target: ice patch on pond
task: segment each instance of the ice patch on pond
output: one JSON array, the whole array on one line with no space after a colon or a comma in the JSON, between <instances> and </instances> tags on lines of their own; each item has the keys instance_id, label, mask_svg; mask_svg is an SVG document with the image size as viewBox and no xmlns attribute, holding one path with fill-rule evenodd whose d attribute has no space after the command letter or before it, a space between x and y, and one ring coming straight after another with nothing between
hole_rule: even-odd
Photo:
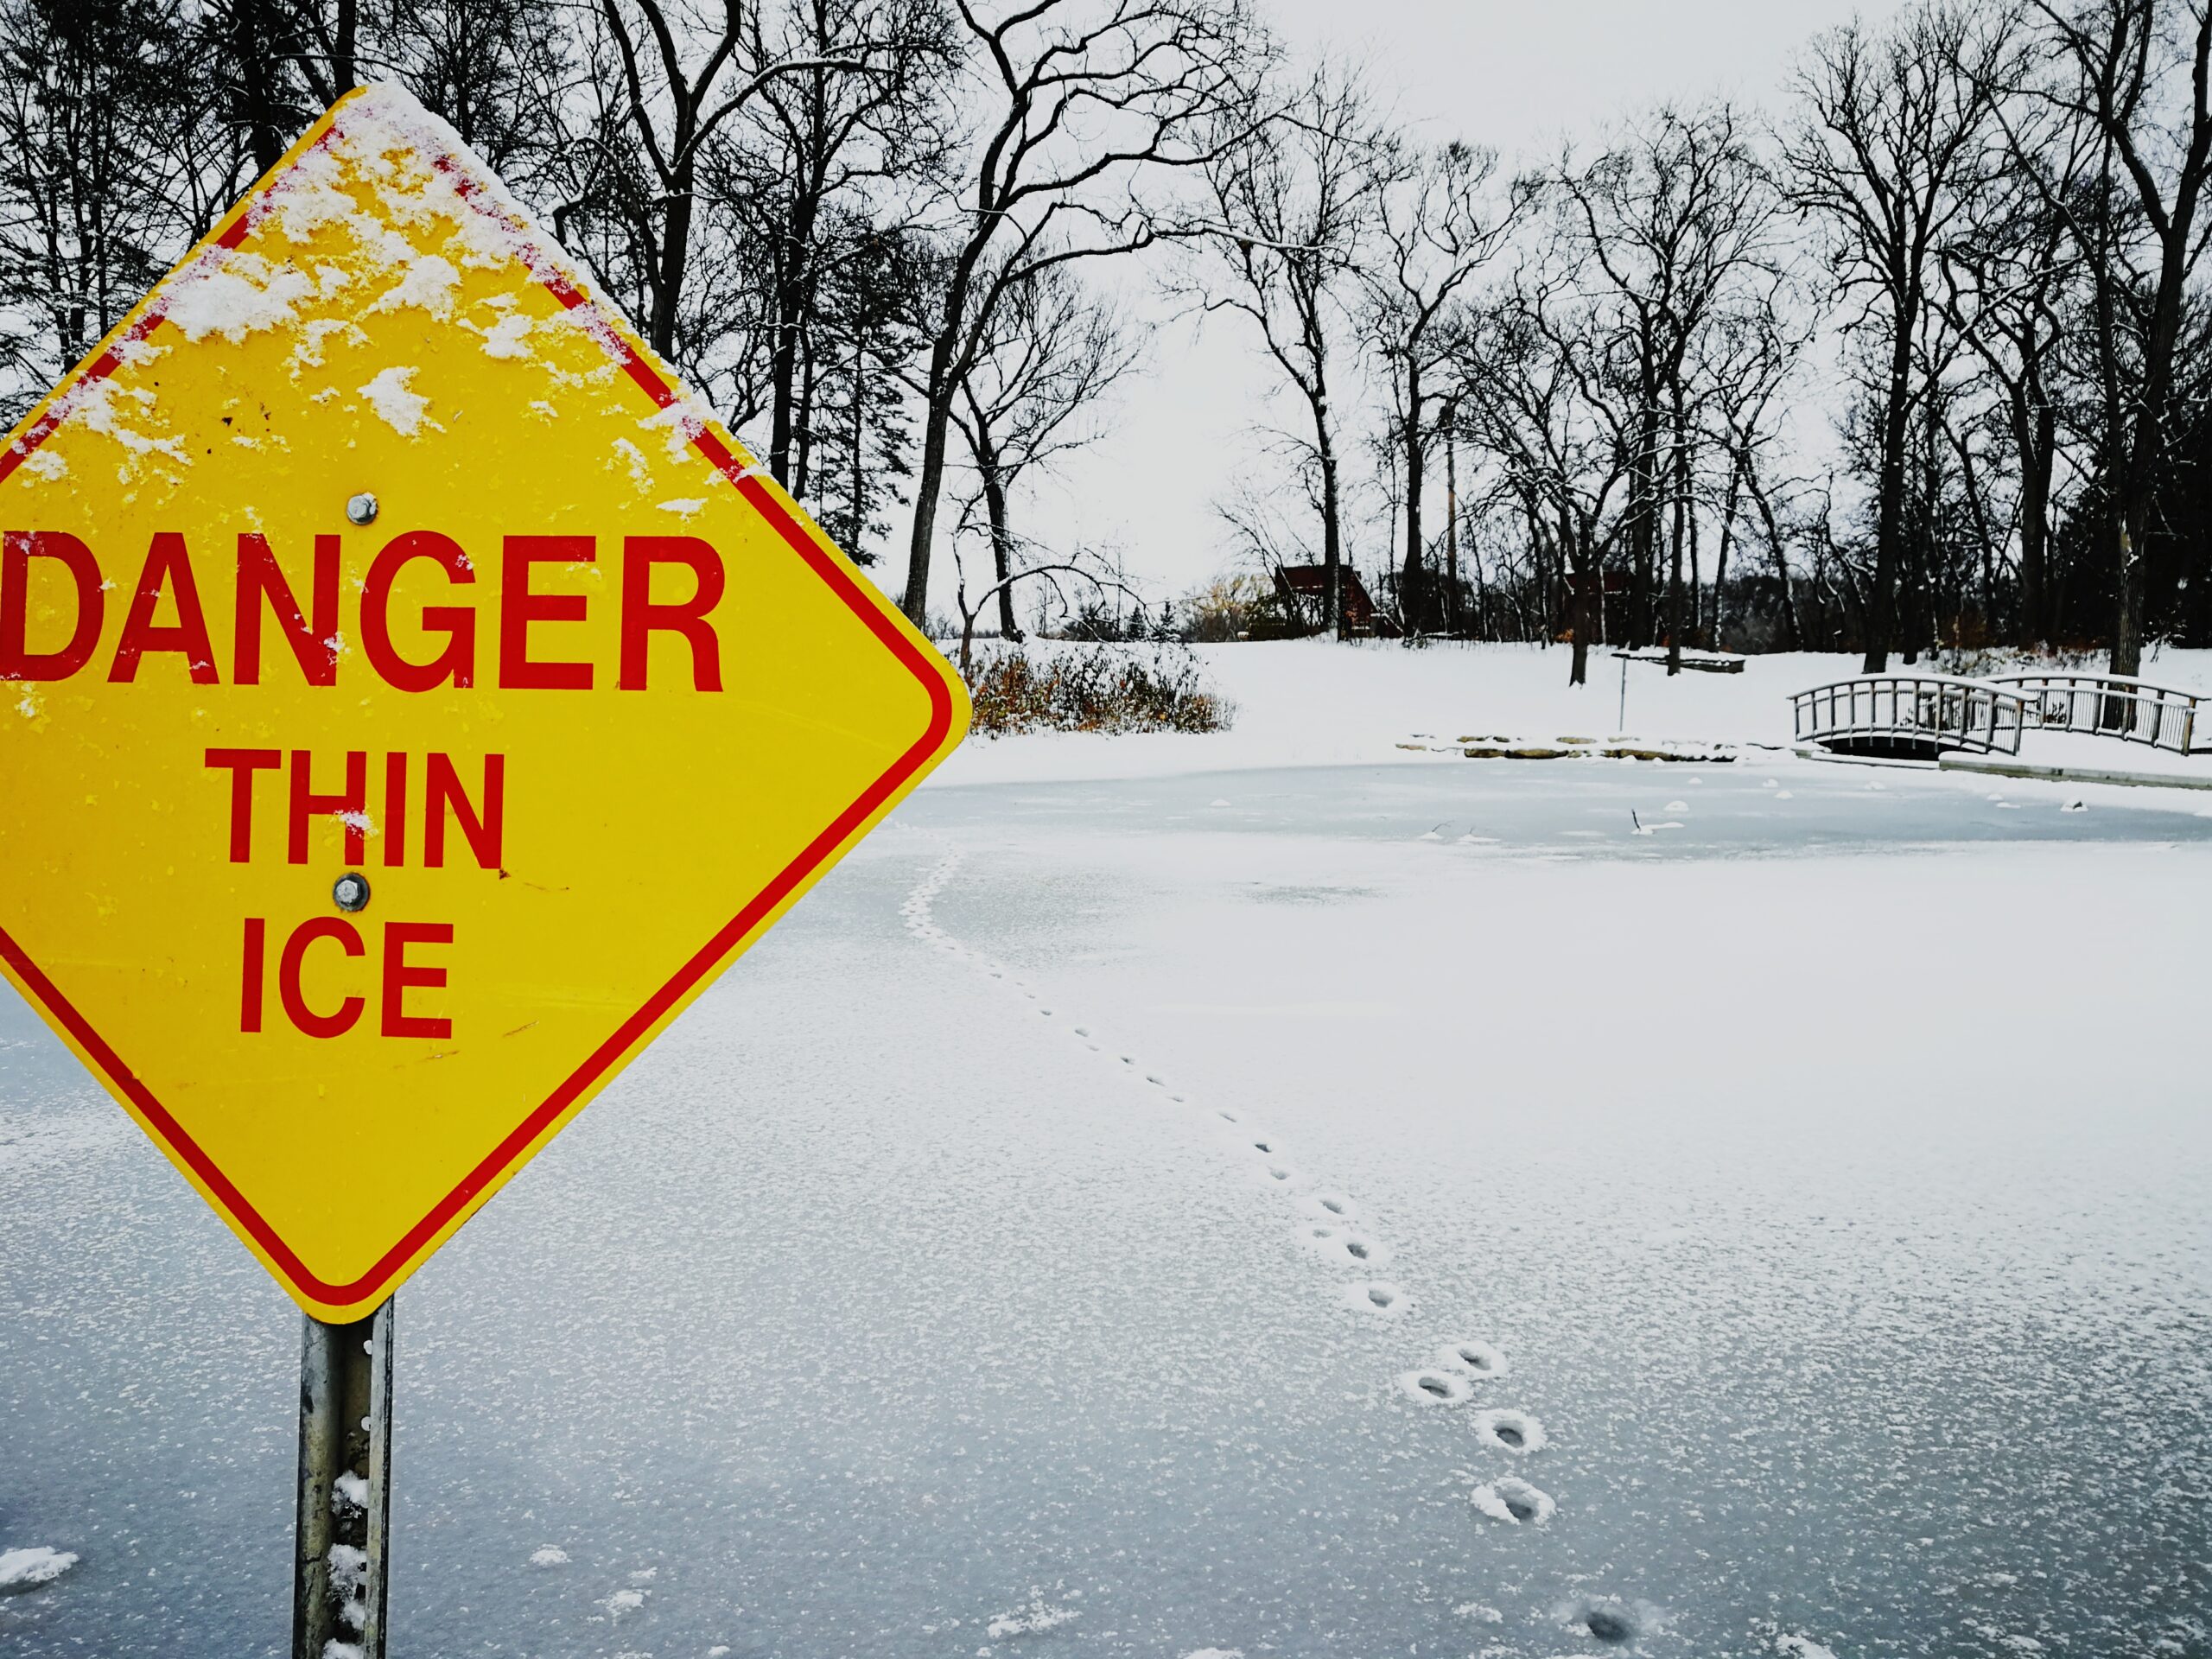
<instances>
[{"instance_id":1,"label":"ice patch on pond","mask_svg":"<svg viewBox=\"0 0 2212 1659\"><path fill-rule=\"evenodd\" d=\"M1554 1499L1529 1483L1511 1477L1475 1486L1470 1497L1479 1511L1491 1518L1511 1524L1548 1525L1557 1511Z\"/></svg>"},{"instance_id":2,"label":"ice patch on pond","mask_svg":"<svg viewBox=\"0 0 2212 1659\"><path fill-rule=\"evenodd\" d=\"M1243 1659L1243 1649L1208 1648L1195 1650L1183 1656L1181 1659Z\"/></svg>"},{"instance_id":3,"label":"ice patch on pond","mask_svg":"<svg viewBox=\"0 0 2212 1659\"><path fill-rule=\"evenodd\" d=\"M1027 1606L995 1616L987 1625L987 1633L993 1640L1051 1630L1079 1618L1080 1611L1049 1604L1040 1593L1033 1592Z\"/></svg>"},{"instance_id":4,"label":"ice patch on pond","mask_svg":"<svg viewBox=\"0 0 2212 1659\"><path fill-rule=\"evenodd\" d=\"M0 1553L0 1592L28 1589L54 1581L75 1566L80 1558L75 1554L42 1546L13 1548Z\"/></svg>"},{"instance_id":5,"label":"ice patch on pond","mask_svg":"<svg viewBox=\"0 0 2212 1659\"><path fill-rule=\"evenodd\" d=\"M532 1553L528 1559L529 1566L543 1569L567 1564L570 1559L566 1551L558 1546L543 1546Z\"/></svg>"},{"instance_id":6,"label":"ice patch on pond","mask_svg":"<svg viewBox=\"0 0 2212 1659\"><path fill-rule=\"evenodd\" d=\"M633 1588L616 1591L600 1604L607 1609L611 1619L618 1622L621 1617L641 1609L645 1602L646 1592Z\"/></svg>"},{"instance_id":7,"label":"ice patch on pond","mask_svg":"<svg viewBox=\"0 0 2212 1659\"><path fill-rule=\"evenodd\" d=\"M1804 1635L1783 1631L1770 1622L1760 1622L1753 1629L1769 1637L1770 1651L1783 1659L1839 1659L1839 1655L1831 1647Z\"/></svg>"},{"instance_id":8,"label":"ice patch on pond","mask_svg":"<svg viewBox=\"0 0 2212 1659\"><path fill-rule=\"evenodd\" d=\"M1475 1416L1475 1429L1478 1439L1486 1446L1522 1455L1542 1450L1548 1441L1542 1423L1529 1413L1512 1408L1487 1408Z\"/></svg>"}]
</instances>

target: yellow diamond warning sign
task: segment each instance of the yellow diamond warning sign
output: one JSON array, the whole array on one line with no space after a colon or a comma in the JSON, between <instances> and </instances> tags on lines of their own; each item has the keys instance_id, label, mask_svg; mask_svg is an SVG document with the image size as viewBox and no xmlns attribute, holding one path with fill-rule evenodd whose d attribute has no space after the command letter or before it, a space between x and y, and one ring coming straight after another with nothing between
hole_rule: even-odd
<instances>
[{"instance_id":1,"label":"yellow diamond warning sign","mask_svg":"<svg viewBox=\"0 0 2212 1659\"><path fill-rule=\"evenodd\" d=\"M0 962L16 984L308 1313L353 1318L381 1300L960 740L968 704L948 667L643 346L450 132L401 92L372 87L342 101L21 429L0 458Z\"/></svg>"}]
</instances>

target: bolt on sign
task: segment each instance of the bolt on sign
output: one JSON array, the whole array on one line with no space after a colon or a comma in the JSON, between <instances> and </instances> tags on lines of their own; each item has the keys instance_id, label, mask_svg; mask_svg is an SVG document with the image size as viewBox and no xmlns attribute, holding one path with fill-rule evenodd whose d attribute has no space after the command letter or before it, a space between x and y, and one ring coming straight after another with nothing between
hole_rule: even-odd
<instances>
[{"instance_id":1,"label":"bolt on sign","mask_svg":"<svg viewBox=\"0 0 2212 1659\"><path fill-rule=\"evenodd\" d=\"M419 1265L960 740L969 712L959 679L632 333L452 132L397 89L372 86L342 100L17 431L0 458L0 955L10 978L310 1315L356 1319Z\"/></svg>"}]
</instances>

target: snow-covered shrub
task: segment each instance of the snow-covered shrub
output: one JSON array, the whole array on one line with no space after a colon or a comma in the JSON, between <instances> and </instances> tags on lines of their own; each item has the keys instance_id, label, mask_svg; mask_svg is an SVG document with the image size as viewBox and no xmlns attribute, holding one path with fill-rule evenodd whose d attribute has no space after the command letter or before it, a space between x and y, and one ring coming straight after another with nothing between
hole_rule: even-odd
<instances>
[{"instance_id":1,"label":"snow-covered shrub","mask_svg":"<svg viewBox=\"0 0 2212 1659\"><path fill-rule=\"evenodd\" d=\"M974 711L971 731L988 737L1041 729L1121 734L1154 731L1202 733L1226 729L1234 716L1235 706L1205 684L1198 660L1187 649L1177 644L1080 645L1057 642L1032 648L1004 645L977 654L966 677Z\"/></svg>"}]
</instances>

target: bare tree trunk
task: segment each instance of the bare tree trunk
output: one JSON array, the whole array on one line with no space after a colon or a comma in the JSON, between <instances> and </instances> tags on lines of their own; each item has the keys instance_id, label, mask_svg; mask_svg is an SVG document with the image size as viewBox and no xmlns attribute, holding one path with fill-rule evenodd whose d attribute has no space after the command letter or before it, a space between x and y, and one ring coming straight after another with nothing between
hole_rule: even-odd
<instances>
[{"instance_id":1,"label":"bare tree trunk","mask_svg":"<svg viewBox=\"0 0 2212 1659\"><path fill-rule=\"evenodd\" d=\"M353 88L357 82L358 0L338 0L331 70L333 86L336 96L342 96Z\"/></svg>"},{"instance_id":2,"label":"bare tree trunk","mask_svg":"<svg viewBox=\"0 0 2212 1659\"><path fill-rule=\"evenodd\" d=\"M1667 674L1671 677L1680 674L1683 613L1684 543L1688 499L1688 452L1678 403L1673 435L1671 547L1667 598Z\"/></svg>"},{"instance_id":3,"label":"bare tree trunk","mask_svg":"<svg viewBox=\"0 0 2212 1659\"><path fill-rule=\"evenodd\" d=\"M1862 672L1880 673L1887 671L1893 630L1903 517L1905 453L1910 411L1909 382L1914 322L1910 306L1900 303L1895 317L1891 365L1886 391L1878 499L1876 564L1866 606L1866 636Z\"/></svg>"},{"instance_id":4,"label":"bare tree trunk","mask_svg":"<svg viewBox=\"0 0 2212 1659\"><path fill-rule=\"evenodd\" d=\"M1740 456L1732 461L1730 480L1717 555L1711 629L1706 643L1713 649L1724 649L1721 634L1724 619L1725 584L1734 528L1738 515L1743 479Z\"/></svg>"},{"instance_id":5,"label":"bare tree trunk","mask_svg":"<svg viewBox=\"0 0 2212 1659\"><path fill-rule=\"evenodd\" d=\"M2049 503L2055 454L2055 410L2047 400L2038 397L2031 410L2027 386L2016 387L2009 402L2013 438L2020 465L2019 515L2021 547L2019 581L2020 606L2015 642L2031 648L2046 641L2050 627L2047 607L2047 547Z\"/></svg>"},{"instance_id":6,"label":"bare tree trunk","mask_svg":"<svg viewBox=\"0 0 2212 1659\"><path fill-rule=\"evenodd\" d=\"M818 200L816 191L806 190L793 205L791 221L777 258L781 268L776 285L776 332L771 361L771 429L768 466L779 480L790 485L802 331L807 306Z\"/></svg>"},{"instance_id":7,"label":"bare tree trunk","mask_svg":"<svg viewBox=\"0 0 2212 1659\"><path fill-rule=\"evenodd\" d=\"M802 370L798 397L794 413L794 434L791 444L791 473L787 486L795 498L804 501L811 494L811 471L814 444L814 411L819 366L810 344L802 353Z\"/></svg>"},{"instance_id":8,"label":"bare tree trunk","mask_svg":"<svg viewBox=\"0 0 2212 1659\"><path fill-rule=\"evenodd\" d=\"M1700 523L1694 500L1685 505L1688 524L1688 576L1686 594L1689 613L1687 641L1692 647L1701 647L1710 643L1705 638L1705 614L1700 558Z\"/></svg>"},{"instance_id":9,"label":"bare tree trunk","mask_svg":"<svg viewBox=\"0 0 2212 1659\"><path fill-rule=\"evenodd\" d=\"M867 429L867 364L868 353L865 333L855 347L853 360L852 405L853 416L848 456L849 486L851 517L849 536L853 545L849 550L856 557L860 556L861 539L867 528L863 505L865 485L865 442Z\"/></svg>"},{"instance_id":10,"label":"bare tree trunk","mask_svg":"<svg viewBox=\"0 0 2212 1659\"><path fill-rule=\"evenodd\" d=\"M917 627L925 626L936 518L942 493L950 422L950 370L959 311L952 309L932 348L929 386L944 390L928 399L925 415L923 450L915 493L907 579L900 608ZM949 308L964 304L964 294L947 300Z\"/></svg>"},{"instance_id":11,"label":"bare tree trunk","mask_svg":"<svg viewBox=\"0 0 2212 1659\"><path fill-rule=\"evenodd\" d=\"M1804 648L1803 635L1796 605L1786 550L1767 494L1754 476L1751 480L1751 489L1772 553L1781 595L1785 647L1793 652Z\"/></svg>"},{"instance_id":12,"label":"bare tree trunk","mask_svg":"<svg viewBox=\"0 0 2212 1659\"><path fill-rule=\"evenodd\" d=\"M1343 633L1341 507L1339 470L1324 393L1312 400L1315 419L1317 450L1321 477L1324 553L1324 631L1331 639L1341 639Z\"/></svg>"},{"instance_id":13,"label":"bare tree trunk","mask_svg":"<svg viewBox=\"0 0 2212 1659\"><path fill-rule=\"evenodd\" d=\"M689 121L678 122L678 143L687 147L687 158L676 168L667 205L653 289L649 340L656 353L673 363L678 308L688 265L689 232L693 211L694 168L688 157Z\"/></svg>"},{"instance_id":14,"label":"bare tree trunk","mask_svg":"<svg viewBox=\"0 0 2212 1659\"><path fill-rule=\"evenodd\" d=\"M264 174L282 158L285 145L271 87L275 25L270 0L232 0L230 20L231 68L238 75L241 114L256 169Z\"/></svg>"},{"instance_id":15,"label":"bare tree trunk","mask_svg":"<svg viewBox=\"0 0 2212 1659\"><path fill-rule=\"evenodd\" d=\"M1570 584L1573 594L1570 685L1586 683L1589 648L1597 629L1598 589L1603 583L1590 565L1591 526L1585 525L1578 537L1572 513L1563 505L1560 510L1560 530L1563 558L1571 559Z\"/></svg>"},{"instance_id":16,"label":"bare tree trunk","mask_svg":"<svg viewBox=\"0 0 2212 1659\"><path fill-rule=\"evenodd\" d=\"M987 436L978 442L978 460L986 505L994 556L995 578L999 585L998 601L1001 636L1017 642L1023 638L1014 613L1011 534L1008 519L1007 489L996 453Z\"/></svg>"},{"instance_id":17,"label":"bare tree trunk","mask_svg":"<svg viewBox=\"0 0 2212 1659\"><path fill-rule=\"evenodd\" d=\"M1645 648L1654 642L1660 493L1658 470L1660 412L1656 397L1647 393L1638 434L1638 453L1630 471L1631 556L1626 644L1632 649Z\"/></svg>"},{"instance_id":18,"label":"bare tree trunk","mask_svg":"<svg viewBox=\"0 0 2212 1659\"><path fill-rule=\"evenodd\" d=\"M1447 627L1455 637L1461 632L1459 550L1459 524L1456 478L1456 436L1446 417L1446 539Z\"/></svg>"},{"instance_id":19,"label":"bare tree trunk","mask_svg":"<svg viewBox=\"0 0 2212 1659\"><path fill-rule=\"evenodd\" d=\"M1423 397L1420 361L1417 354L1409 353L1407 377L1407 412L1403 439L1406 468L1406 540L1401 591L1408 637L1427 628L1429 619L1422 562L1421 530L1421 502L1425 458L1422 427Z\"/></svg>"}]
</instances>

